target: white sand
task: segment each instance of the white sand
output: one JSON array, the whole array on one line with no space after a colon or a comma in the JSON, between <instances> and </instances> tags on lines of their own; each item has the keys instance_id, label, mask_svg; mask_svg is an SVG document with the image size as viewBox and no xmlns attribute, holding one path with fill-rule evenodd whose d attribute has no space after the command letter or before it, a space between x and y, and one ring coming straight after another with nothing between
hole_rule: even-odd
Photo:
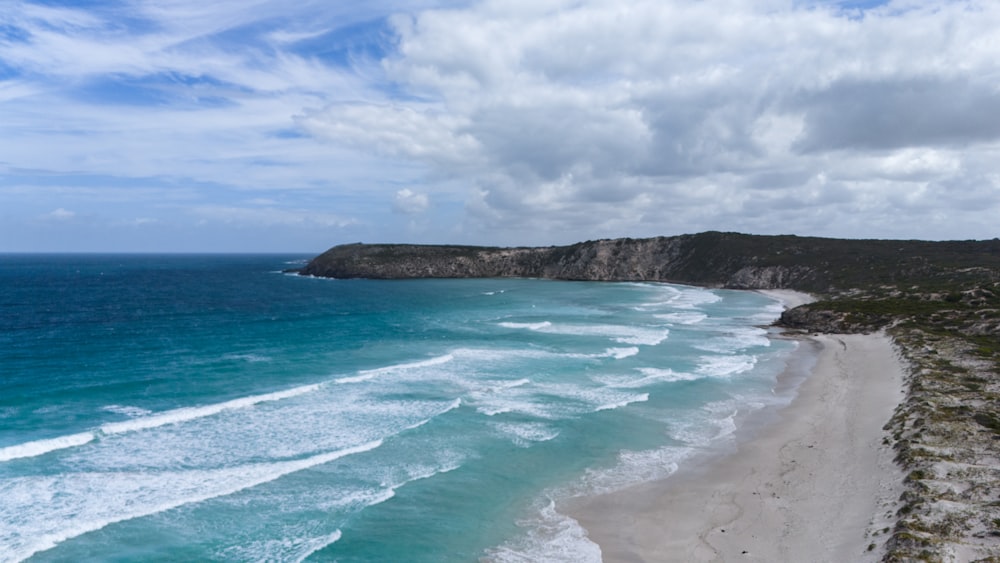
<instances>
[{"instance_id":1,"label":"white sand","mask_svg":"<svg viewBox=\"0 0 1000 563\"><path fill-rule=\"evenodd\" d=\"M886 535L869 536L870 531L890 526L903 476L892 461L893 451L882 444L883 426L904 397L903 371L887 335L821 335L802 342L820 348L816 365L790 405L778 412L778 421L757 429L743 439L735 452L685 470L659 482L644 484L624 491L581 500L563 509L576 518L600 547L605 562L732 561L805 562L876 561ZM867 551L872 542L877 549Z\"/></svg>"}]
</instances>

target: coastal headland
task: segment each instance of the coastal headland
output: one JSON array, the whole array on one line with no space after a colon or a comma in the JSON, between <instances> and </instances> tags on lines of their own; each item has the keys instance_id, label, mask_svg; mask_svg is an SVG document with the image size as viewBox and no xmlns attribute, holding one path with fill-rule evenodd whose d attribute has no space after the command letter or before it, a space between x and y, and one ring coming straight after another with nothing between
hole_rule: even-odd
<instances>
[{"instance_id":1,"label":"coastal headland","mask_svg":"<svg viewBox=\"0 0 1000 563\"><path fill-rule=\"evenodd\" d=\"M996 454L1000 436L1000 239L977 241L851 240L709 232L671 237L590 241L562 247L522 248L376 244L339 245L316 257L299 273L320 277L391 279L442 277L532 277L572 280L666 282L734 289L783 290L787 308L778 323L818 354L815 366L790 406L777 413L778 421L744 430L738 449L700 474L690 467L660 482L590 500L570 509L601 547L606 561L1000 561L1000 457Z\"/></svg>"},{"instance_id":2,"label":"coastal headland","mask_svg":"<svg viewBox=\"0 0 1000 563\"><path fill-rule=\"evenodd\" d=\"M566 246L509 248L448 245L372 244L355 243L336 246L314 258L299 272L305 275L339 278L366 278L373 279L522 277L596 281L655 281L737 289L790 289L821 295L888 284L937 283L948 285L964 280L992 280L1000 268L1000 240L940 242L883 240L844 240L787 235L761 236L735 233L707 232L698 234L640 239L629 238L588 241Z\"/></svg>"}]
</instances>

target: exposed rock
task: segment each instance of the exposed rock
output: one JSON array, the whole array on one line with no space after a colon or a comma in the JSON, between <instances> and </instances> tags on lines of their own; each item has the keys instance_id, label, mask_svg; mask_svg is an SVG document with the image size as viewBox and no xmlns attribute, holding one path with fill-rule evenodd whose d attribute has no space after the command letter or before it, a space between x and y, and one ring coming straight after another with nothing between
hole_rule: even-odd
<instances>
[{"instance_id":1,"label":"exposed rock","mask_svg":"<svg viewBox=\"0 0 1000 563\"><path fill-rule=\"evenodd\" d=\"M779 321L780 326L811 332L830 333L834 334L866 332L847 322L847 313L833 311L822 309L817 309L807 306L800 306L783 312Z\"/></svg>"},{"instance_id":2,"label":"exposed rock","mask_svg":"<svg viewBox=\"0 0 1000 563\"><path fill-rule=\"evenodd\" d=\"M808 280L816 274L815 269L804 266L746 266L735 272L726 282L725 287L736 289L766 289L798 287L806 284Z\"/></svg>"},{"instance_id":3,"label":"exposed rock","mask_svg":"<svg viewBox=\"0 0 1000 563\"><path fill-rule=\"evenodd\" d=\"M790 236L757 236L734 233L707 232L702 234L667 237L589 241L562 247L523 248L377 244L338 245L312 260L300 273L320 277L389 279L408 278L531 277L573 280L615 281L658 281L743 289L796 289L820 294L877 284L900 284L912 281L948 283L956 278L994 280L1000 267L1000 240L984 241L942 242L867 240L845 240Z\"/></svg>"}]
</instances>

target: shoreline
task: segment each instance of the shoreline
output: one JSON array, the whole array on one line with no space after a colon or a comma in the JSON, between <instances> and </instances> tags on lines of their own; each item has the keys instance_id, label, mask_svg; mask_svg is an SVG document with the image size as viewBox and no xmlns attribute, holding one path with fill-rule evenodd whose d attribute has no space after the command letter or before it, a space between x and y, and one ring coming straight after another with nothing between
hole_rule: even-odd
<instances>
[{"instance_id":1,"label":"shoreline","mask_svg":"<svg viewBox=\"0 0 1000 563\"><path fill-rule=\"evenodd\" d=\"M757 293L780 301L786 310L817 301L817 298L811 294L799 291L787 289L759 289L753 291Z\"/></svg>"},{"instance_id":2,"label":"shoreline","mask_svg":"<svg viewBox=\"0 0 1000 563\"><path fill-rule=\"evenodd\" d=\"M815 363L809 374L795 373L795 366L804 364L800 355L779 378L778 386L798 384L792 403L761 415L740 430L734 452L708 452L666 479L607 494L569 500L560 509L578 521L600 547L604 562L680 561L878 561L890 534L882 531L894 526L897 500L903 489L903 472L893 461L896 452L884 440L883 428L905 396L904 371L889 336L882 333L870 335L817 335L803 338L801 354L815 354ZM798 292L767 292L787 305L811 297Z\"/></svg>"}]
</instances>

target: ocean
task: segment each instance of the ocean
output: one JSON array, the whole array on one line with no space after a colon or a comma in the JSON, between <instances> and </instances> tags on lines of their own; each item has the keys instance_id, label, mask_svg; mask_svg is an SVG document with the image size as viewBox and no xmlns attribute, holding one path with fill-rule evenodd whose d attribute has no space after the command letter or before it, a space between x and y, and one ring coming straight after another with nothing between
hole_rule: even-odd
<instances>
[{"instance_id":1,"label":"ocean","mask_svg":"<svg viewBox=\"0 0 1000 563\"><path fill-rule=\"evenodd\" d=\"M282 273L304 263L307 256L113 255L1 255L0 260L0 561L326 561L353 562L600 561L600 551L575 521L558 511L560 501L666 477L699 453L729 443L745 415L785 403L791 398L774 389L797 344L771 337L782 304L758 293L647 283L609 283L514 279L376 281L316 279Z\"/></svg>"}]
</instances>

